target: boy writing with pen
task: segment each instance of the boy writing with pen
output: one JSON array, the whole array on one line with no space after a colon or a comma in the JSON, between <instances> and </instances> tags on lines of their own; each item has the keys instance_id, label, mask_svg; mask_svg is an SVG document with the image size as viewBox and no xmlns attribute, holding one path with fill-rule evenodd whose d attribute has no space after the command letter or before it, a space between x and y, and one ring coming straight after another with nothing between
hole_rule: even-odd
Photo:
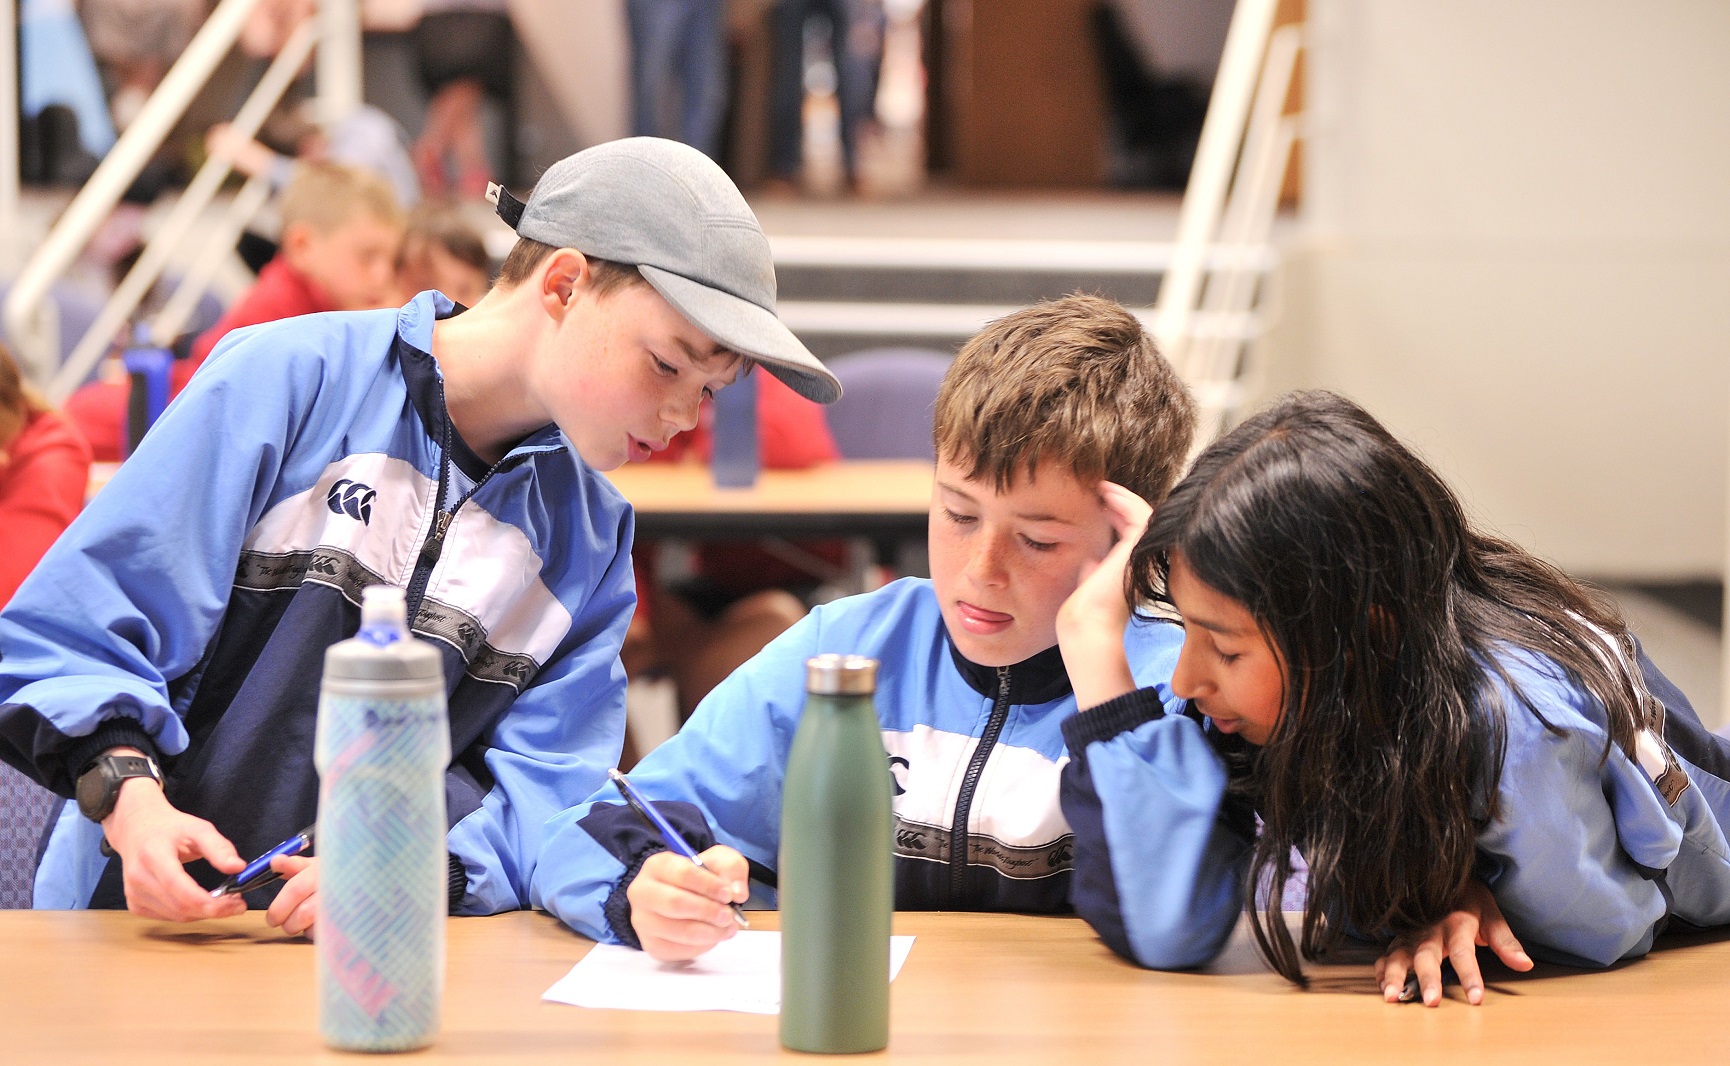
<instances>
[{"instance_id":1,"label":"boy writing with pen","mask_svg":"<svg viewBox=\"0 0 1730 1066\"><path fill-rule=\"evenodd\" d=\"M233 332L0 614L0 757L78 803L59 815L37 870L36 907L125 907L148 917L182 921L236 914L251 903L292 934L316 921L317 859L283 854L271 865L288 880L247 896L209 890L314 821L317 792L313 747L317 685L324 649L358 629L360 589L381 582L406 588L413 629L443 650L453 757L446 774L450 912L485 914L525 906L542 824L596 789L622 746L624 674L617 656L634 604L630 508L599 472L645 456L694 423L701 400L759 363L805 396L827 403L839 385L776 318L773 267L766 238L730 179L700 152L672 142L641 137L593 147L550 167L525 205L500 191L499 212L520 236L493 290L462 315L442 293L422 292L402 309L307 316Z\"/></svg>"},{"instance_id":2,"label":"boy writing with pen","mask_svg":"<svg viewBox=\"0 0 1730 1066\"><path fill-rule=\"evenodd\" d=\"M910 579L817 608L714 689L679 733L639 762L628 778L701 858L701 868L673 850L606 785L585 802L551 820L532 884L533 901L586 936L636 946L669 961L698 956L739 928L729 906L746 900L748 880L774 885L784 768L804 700L804 659L825 652L857 653L880 660L875 703L894 781L895 905L900 909L960 909L1063 913L1071 911L1073 836L1059 804L1059 780L1067 755L1060 724L1076 712L1072 688L1056 646L1057 609L1110 548L1116 534L1101 482L1121 483L1150 501L1163 497L1182 467L1192 434L1194 404L1133 315L1106 299L1076 296L1019 311L991 325L964 346L941 386L936 408L937 471L930 516L931 580ZM1182 635L1171 625L1131 628L1124 649L1145 684L1169 677Z\"/></svg>"}]
</instances>

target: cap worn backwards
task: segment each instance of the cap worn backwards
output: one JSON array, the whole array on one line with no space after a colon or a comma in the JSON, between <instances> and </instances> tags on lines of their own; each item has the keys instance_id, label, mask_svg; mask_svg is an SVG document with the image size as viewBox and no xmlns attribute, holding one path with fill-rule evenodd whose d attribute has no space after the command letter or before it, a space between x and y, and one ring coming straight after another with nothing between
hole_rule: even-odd
<instances>
[{"instance_id":1,"label":"cap worn backwards","mask_svg":"<svg viewBox=\"0 0 1730 1066\"><path fill-rule=\"evenodd\" d=\"M636 267L647 282L681 314L720 345L756 361L799 394L824 404L840 397L840 384L775 315L776 285L770 245L748 204L722 169L700 151L669 139L635 137L599 144L561 160L544 172L525 205L498 186L488 188L500 215L521 237Z\"/></svg>"}]
</instances>

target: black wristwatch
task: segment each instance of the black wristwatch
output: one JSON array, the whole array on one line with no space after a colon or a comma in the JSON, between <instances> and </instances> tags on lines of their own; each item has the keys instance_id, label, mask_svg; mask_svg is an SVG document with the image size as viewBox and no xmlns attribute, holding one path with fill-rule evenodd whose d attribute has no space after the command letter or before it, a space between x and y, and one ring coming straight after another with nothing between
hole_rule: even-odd
<instances>
[{"instance_id":1,"label":"black wristwatch","mask_svg":"<svg viewBox=\"0 0 1730 1066\"><path fill-rule=\"evenodd\" d=\"M155 761L147 756L106 754L99 757L89 769L78 778L76 789L77 802L81 813L92 822L101 823L114 809L121 785L128 779L146 776L161 785L162 775Z\"/></svg>"}]
</instances>

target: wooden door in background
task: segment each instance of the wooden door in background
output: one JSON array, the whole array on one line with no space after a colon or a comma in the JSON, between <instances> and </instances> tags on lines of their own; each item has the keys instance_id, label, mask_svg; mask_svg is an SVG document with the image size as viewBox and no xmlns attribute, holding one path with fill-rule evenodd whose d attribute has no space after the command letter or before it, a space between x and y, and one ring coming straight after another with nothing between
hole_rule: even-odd
<instances>
[{"instance_id":1,"label":"wooden door in background","mask_svg":"<svg viewBox=\"0 0 1730 1066\"><path fill-rule=\"evenodd\" d=\"M1106 103L1089 18L1097 0L943 0L938 9L943 47L941 78L949 164L960 184L983 187L1092 188L1104 183Z\"/></svg>"}]
</instances>

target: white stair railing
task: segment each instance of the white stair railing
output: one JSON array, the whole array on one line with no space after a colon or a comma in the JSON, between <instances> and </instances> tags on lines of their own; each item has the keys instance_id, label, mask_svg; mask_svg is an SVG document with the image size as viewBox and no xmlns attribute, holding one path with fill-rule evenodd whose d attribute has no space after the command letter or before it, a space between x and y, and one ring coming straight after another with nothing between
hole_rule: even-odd
<instances>
[{"instance_id":1,"label":"white stair railing","mask_svg":"<svg viewBox=\"0 0 1730 1066\"><path fill-rule=\"evenodd\" d=\"M1266 308L1274 300L1274 272L1254 266L1273 254L1268 239L1300 119L1283 115L1302 38L1297 25L1272 30L1277 0L1237 0L1182 206L1172 265L1161 279L1153 330L1163 352L1191 386L1202 409L1196 440L1199 448L1229 424L1243 398L1248 344L1270 324ZM1248 328L1229 333L1207 325L1214 319L1243 320ZM1210 271L1210 258L1229 265ZM1265 313L1252 313L1259 300Z\"/></svg>"},{"instance_id":2,"label":"white stair railing","mask_svg":"<svg viewBox=\"0 0 1730 1066\"><path fill-rule=\"evenodd\" d=\"M51 400L59 402L86 379L183 241L194 232L192 223L216 196L230 170L229 160L213 155L194 177L147 244L136 265L121 282L64 363L57 367L60 339L49 290L69 268L238 39L243 26L260 0L221 0L147 102L75 196L22 269L0 311L26 371L45 387ZM359 103L359 30L356 0L320 0L318 15L291 35L231 124L240 135L252 137L317 46L321 118L338 118Z\"/></svg>"},{"instance_id":3,"label":"white stair railing","mask_svg":"<svg viewBox=\"0 0 1730 1066\"><path fill-rule=\"evenodd\" d=\"M1301 44L1301 29L1289 24L1272 33L1236 171L1214 248L1216 258L1232 265L1210 272L1202 294L1199 311L1189 321L1189 336L1177 346L1175 365L1186 380L1194 384L1203 398L1202 418L1196 434L1198 444L1212 440L1233 416L1248 390L1252 368L1248 364L1248 346L1275 316L1273 306L1277 292L1272 272L1259 266L1272 254L1269 239L1292 149L1299 132L1299 117L1283 113ZM1238 337L1197 328L1202 320L1252 320L1257 328ZM1210 403L1208 389L1227 390ZM1262 314L1250 313L1260 298Z\"/></svg>"},{"instance_id":4,"label":"white stair railing","mask_svg":"<svg viewBox=\"0 0 1730 1066\"><path fill-rule=\"evenodd\" d=\"M0 2L0 229L0 267L10 272L20 251L18 229L20 198L20 152L18 40L18 4Z\"/></svg>"}]
</instances>

